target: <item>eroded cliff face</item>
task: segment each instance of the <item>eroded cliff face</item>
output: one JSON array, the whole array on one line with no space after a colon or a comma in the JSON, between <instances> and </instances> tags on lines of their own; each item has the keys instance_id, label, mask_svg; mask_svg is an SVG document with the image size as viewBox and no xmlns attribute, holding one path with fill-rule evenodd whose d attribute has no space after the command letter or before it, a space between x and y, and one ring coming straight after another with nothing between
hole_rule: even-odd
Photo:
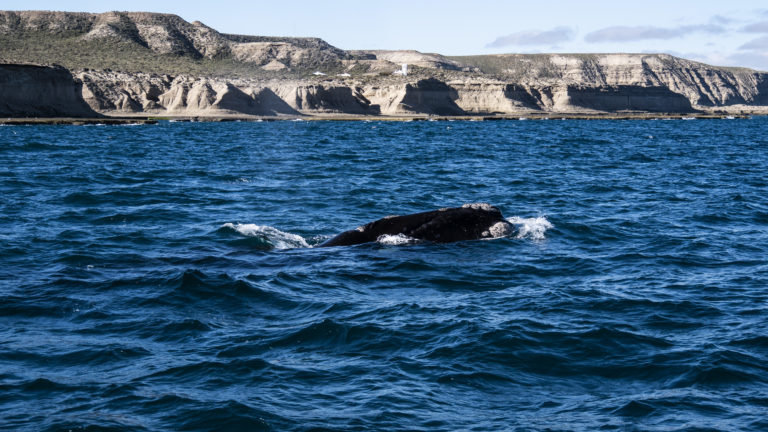
<instances>
[{"instance_id":1,"label":"eroded cliff face","mask_svg":"<svg viewBox=\"0 0 768 432\"><path fill-rule=\"evenodd\" d=\"M682 113L700 110L727 110L768 111L768 78L757 72L725 75L709 71L710 81L700 79L700 90L679 80L675 86L657 80L639 84L618 84L606 77L595 82L581 80L544 80L540 82L512 83L481 77L446 80L410 76L384 80L328 79L271 80L210 78L181 75L132 74L109 71L81 71L73 76L63 68L26 65L1 65L0 70L0 115L19 117L125 115L191 116L283 116L339 114L354 115L485 115L490 114L515 115L536 112L573 113L633 111L637 112Z\"/></svg>"},{"instance_id":2,"label":"eroded cliff face","mask_svg":"<svg viewBox=\"0 0 768 432\"><path fill-rule=\"evenodd\" d=\"M633 96L642 91L654 94L653 98L657 100L663 99L662 89L684 96L695 110L740 105L764 106L766 102L766 90L767 73L741 68L725 68L712 66L663 54L542 54L532 55L512 54L481 56L455 57L460 61L480 67L485 72L503 81L513 82L525 87L536 89L547 87L556 88L555 93L572 93L577 89L583 89L599 99L605 99L608 105L603 106L594 99L587 101L584 94L572 100L579 101L574 107L589 107L600 110L609 110L622 105L617 103L619 94L633 100L621 109L629 109L639 101ZM614 96L606 99L599 94L588 89L602 89L604 97L613 92ZM681 105L673 100L668 100L672 107ZM656 105L647 101L640 106ZM567 94L560 99L571 97Z\"/></svg>"},{"instance_id":3,"label":"eroded cliff face","mask_svg":"<svg viewBox=\"0 0 768 432\"><path fill-rule=\"evenodd\" d=\"M86 104L82 97L80 86L76 83L68 70L58 67L45 67L32 65L0 64L0 117L95 117L99 115Z\"/></svg>"},{"instance_id":4,"label":"eroded cliff face","mask_svg":"<svg viewBox=\"0 0 768 432\"><path fill-rule=\"evenodd\" d=\"M765 75L754 72L740 75L723 75L717 71L709 71L710 80L700 79L698 88L679 79L671 84L657 79L638 84L626 77L636 73L623 67L625 73L614 72L633 84L618 84L619 80L603 78L593 81L566 79L553 79L515 83L481 77L473 77L443 81L435 78L405 77L378 82L374 80L337 79L315 80L230 80L215 78L85 71L77 74L76 79L82 83L82 97L94 110L108 114L140 114L189 116L246 115L264 116L334 114L377 115L457 115L490 114L514 115L535 112L572 113L587 112L660 112L679 113L725 109L746 110L759 108L768 103L768 80ZM676 71L676 75L684 75L687 71Z\"/></svg>"},{"instance_id":5,"label":"eroded cliff face","mask_svg":"<svg viewBox=\"0 0 768 432\"><path fill-rule=\"evenodd\" d=\"M373 104L364 96L362 88L335 83L319 83L308 81L288 81L228 80L213 78L142 74L130 74L99 71L82 71L75 76L81 82L83 98L93 109L112 115L129 115L133 114L195 116L233 116L241 115L264 116L294 116L302 114L339 113L366 115L380 115L379 107Z\"/></svg>"}]
</instances>

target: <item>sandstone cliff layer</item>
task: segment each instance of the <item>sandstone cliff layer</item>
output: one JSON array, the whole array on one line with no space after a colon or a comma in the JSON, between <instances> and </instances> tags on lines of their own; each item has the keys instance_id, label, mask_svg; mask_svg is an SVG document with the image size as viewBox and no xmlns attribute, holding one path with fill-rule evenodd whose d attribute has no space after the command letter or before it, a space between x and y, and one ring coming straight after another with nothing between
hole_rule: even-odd
<instances>
[{"instance_id":1,"label":"sandstone cliff layer","mask_svg":"<svg viewBox=\"0 0 768 432\"><path fill-rule=\"evenodd\" d=\"M717 67L664 54L541 54L527 55L499 55L454 57L459 61L474 64L505 81L538 86L549 85L553 86L562 85L584 88L628 88L632 87L653 89L665 88L688 99L693 107L711 107L743 104L768 105L768 73L742 68Z\"/></svg>"},{"instance_id":2,"label":"sandstone cliff layer","mask_svg":"<svg viewBox=\"0 0 768 432\"><path fill-rule=\"evenodd\" d=\"M588 83L510 83L499 80L480 78L442 81L434 78L405 78L401 80L381 82L349 79L343 80L229 80L218 78L138 74L123 74L90 71L77 73L76 78L81 84L83 99L96 111L113 115L147 114L154 115L252 115L261 116L333 114L380 115L486 115L491 114L514 115L535 112L571 113L632 111L637 112L680 113L698 111L747 111L758 112L768 110L764 101L768 94L767 75L753 75L754 85L750 86L741 81L719 90L733 93L730 99L701 105L701 97L714 87L704 81L700 92L675 93L666 83L619 85Z\"/></svg>"},{"instance_id":3,"label":"sandstone cliff layer","mask_svg":"<svg viewBox=\"0 0 768 432\"><path fill-rule=\"evenodd\" d=\"M164 116L287 116L333 114L374 115L486 115L491 114L514 115L536 112L568 113L633 111L640 112L678 113L715 110L754 111L767 110L760 103L768 93L764 79L741 93L735 93L740 87L732 86L735 104L719 102L707 105L696 105L703 91L691 97L676 92L665 85L592 85L585 83L522 84L490 79L443 80L418 77L382 82L347 79L343 80L281 79L261 80L212 78L181 75L132 74L109 71L81 71L73 76L63 68L22 65L0 65L0 116L93 116L100 114L123 116L129 115Z\"/></svg>"}]
</instances>

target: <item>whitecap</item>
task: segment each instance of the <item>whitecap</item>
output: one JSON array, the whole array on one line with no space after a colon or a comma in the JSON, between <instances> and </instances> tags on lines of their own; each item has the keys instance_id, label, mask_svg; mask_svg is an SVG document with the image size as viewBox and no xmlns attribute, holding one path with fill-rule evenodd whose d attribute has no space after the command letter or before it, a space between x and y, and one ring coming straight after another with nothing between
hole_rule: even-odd
<instances>
[{"instance_id":1,"label":"whitecap","mask_svg":"<svg viewBox=\"0 0 768 432\"><path fill-rule=\"evenodd\" d=\"M390 245L394 246L415 243L419 240L402 234L393 235L385 234L377 237L377 242L384 245Z\"/></svg>"},{"instance_id":2,"label":"whitecap","mask_svg":"<svg viewBox=\"0 0 768 432\"><path fill-rule=\"evenodd\" d=\"M517 232L514 238L523 239L541 240L545 239L545 232L555 226L543 216L532 218L523 218L516 216L505 219L510 223L517 227Z\"/></svg>"},{"instance_id":3,"label":"whitecap","mask_svg":"<svg viewBox=\"0 0 768 432\"><path fill-rule=\"evenodd\" d=\"M260 237L267 241L277 249L309 248L310 246L302 236L281 231L273 227L253 224L225 223L221 228L231 229L242 235L249 237Z\"/></svg>"}]
</instances>

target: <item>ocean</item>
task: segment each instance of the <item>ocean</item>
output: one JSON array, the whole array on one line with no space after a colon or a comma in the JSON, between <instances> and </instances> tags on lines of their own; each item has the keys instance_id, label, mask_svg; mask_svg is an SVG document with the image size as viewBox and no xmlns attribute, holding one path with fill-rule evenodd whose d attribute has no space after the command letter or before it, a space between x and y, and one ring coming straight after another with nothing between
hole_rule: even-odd
<instances>
[{"instance_id":1,"label":"ocean","mask_svg":"<svg viewBox=\"0 0 768 432\"><path fill-rule=\"evenodd\" d=\"M18 431L458 431L580 431L613 430L674 431L768 431L768 117L751 119L615 121L600 120L361 122L305 121L206 123L163 122L136 126L0 126L0 429ZM442 244L384 241L346 247L312 247L340 232L388 215L413 213L478 202L496 205L517 229L505 238Z\"/></svg>"}]
</instances>

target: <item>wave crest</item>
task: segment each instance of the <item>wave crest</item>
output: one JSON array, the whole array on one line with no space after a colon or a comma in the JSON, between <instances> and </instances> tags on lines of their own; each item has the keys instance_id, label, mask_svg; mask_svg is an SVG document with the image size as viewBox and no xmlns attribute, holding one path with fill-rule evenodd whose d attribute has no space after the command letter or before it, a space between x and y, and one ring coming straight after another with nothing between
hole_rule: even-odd
<instances>
[{"instance_id":1,"label":"wave crest","mask_svg":"<svg viewBox=\"0 0 768 432\"><path fill-rule=\"evenodd\" d=\"M554 227L554 225L543 216L532 218L523 218L516 216L505 219L510 223L517 227L517 233L514 238L523 239L542 240L546 238L545 235L546 231Z\"/></svg>"},{"instance_id":2,"label":"wave crest","mask_svg":"<svg viewBox=\"0 0 768 432\"><path fill-rule=\"evenodd\" d=\"M309 248L310 246L302 236L295 234L284 232L271 226L251 224L230 223L226 223L221 226L222 229L227 229L232 230L242 235L249 237L254 237L262 239L277 249Z\"/></svg>"}]
</instances>

